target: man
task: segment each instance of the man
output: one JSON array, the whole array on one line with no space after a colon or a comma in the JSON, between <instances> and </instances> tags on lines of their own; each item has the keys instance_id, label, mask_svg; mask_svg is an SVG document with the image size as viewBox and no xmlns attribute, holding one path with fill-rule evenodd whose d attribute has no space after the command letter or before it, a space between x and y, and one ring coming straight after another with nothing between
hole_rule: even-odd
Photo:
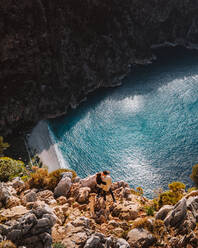
<instances>
[{"instance_id":1,"label":"man","mask_svg":"<svg viewBox=\"0 0 198 248\"><path fill-rule=\"evenodd\" d=\"M97 191L97 197L98 199L101 193L102 193L104 199L106 202L106 193L109 192L111 193L112 198L115 203L116 201L111 188L112 180L110 174L110 172L105 170L105 171L96 174Z\"/></svg>"}]
</instances>

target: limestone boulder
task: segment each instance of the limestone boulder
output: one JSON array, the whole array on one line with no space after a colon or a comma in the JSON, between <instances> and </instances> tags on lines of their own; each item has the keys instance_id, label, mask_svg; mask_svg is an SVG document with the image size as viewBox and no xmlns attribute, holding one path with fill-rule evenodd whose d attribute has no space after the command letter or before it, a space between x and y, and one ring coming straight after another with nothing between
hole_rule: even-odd
<instances>
[{"instance_id":1,"label":"limestone boulder","mask_svg":"<svg viewBox=\"0 0 198 248\"><path fill-rule=\"evenodd\" d=\"M178 226L185 220L187 213L187 207L186 198L182 198L174 207L173 210L170 211L167 216L164 220L164 224L167 226L177 227Z\"/></svg>"},{"instance_id":2,"label":"limestone boulder","mask_svg":"<svg viewBox=\"0 0 198 248\"><path fill-rule=\"evenodd\" d=\"M105 247L114 248L130 248L129 243L125 240L121 238L116 238L111 236L109 237L104 236L102 233L94 233L94 235L93 233L89 239L88 238L84 247L85 248L107 248Z\"/></svg>"},{"instance_id":3,"label":"limestone boulder","mask_svg":"<svg viewBox=\"0 0 198 248\"><path fill-rule=\"evenodd\" d=\"M10 208L21 205L21 201L18 197L14 196L11 196L7 199L6 204L6 208Z\"/></svg>"},{"instance_id":4,"label":"limestone boulder","mask_svg":"<svg viewBox=\"0 0 198 248\"><path fill-rule=\"evenodd\" d=\"M114 190L117 190L119 188L130 188L128 184L129 183L127 183L123 181L117 181L119 182L114 182L111 187L113 191Z\"/></svg>"},{"instance_id":5,"label":"limestone boulder","mask_svg":"<svg viewBox=\"0 0 198 248\"><path fill-rule=\"evenodd\" d=\"M79 189L79 192L77 197L77 201L80 203L84 203L88 202L89 198L89 194L91 190L89 187L83 187Z\"/></svg>"},{"instance_id":6,"label":"limestone boulder","mask_svg":"<svg viewBox=\"0 0 198 248\"><path fill-rule=\"evenodd\" d=\"M28 211L24 206L20 205L18 206L16 206L8 209L4 209L0 211L0 217L5 220L17 219L28 212Z\"/></svg>"},{"instance_id":7,"label":"limestone boulder","mask_svg":"<svg viewBox=\"0 0 198 248\"><path fill-rule=\"evenodd\" d=\"M151 233L146 230L142 228L135 228L128 232L127 239L128 242L131 248L140 248L144 247L145 248L149 247L154 244L157 240L156 239Z\"/></svg>"},{"instance_id":8,"label":"limestone boulder","mask_svg":"<svg viewBox=\"0 0 198 248\"><path fill-rule=\"evenodd\" d=\"M20 192L25 188L25 184L24 181L22 181L20 177L18 177L14 178L11 182L11 186L18 192Z\"/></svg>"},{"instance_id":9,"label":"limestone boulder","mask_svg":"<svg viewBox=\"0 0 198 248\"><path fill-rule=\"evenodd\" d=\"M191 211L196 220L197 223L198 221L198 196L192 197L194 196L192 196L188 198L186 203L187 205L187 209Z\"/></svg>"},{"instance_id":10,"label":"limestone boulder","mask_svg":"<svg viewBox=\"0 0 198 248\"><path fill-rule=\"evenodd\" d=\"M63 196L67 197L68 194L70 190L72 183L71 178L67 177L63 177L65 178L62 178L56 187L54 191L54 196L56 197Z\"/></svg>"},{"instance_id":11,"label":"limestone boulder","mask_svg":"<svg viewBox=\"0 0 198 248\"><path fill-rule=\"evenodd\" d=\"M51 205L56 204L57 202L54 198L54 193L52 191L48 190L44 190L37 193L37 199L41 201L44 201L46 204Z\"/></svg>"},{"instance_id":12,"label":"limestone boulder","mask_svg":"<svg viewBox=\"0 0 198 248\"><path fill-rule=\"evenodd\" d=\"M92 175L86 178L82 179L79 181L80 187L89 187L92 191L96 186L96 175Z\"/></svg>"},{"instance_id":13,"label":"limestone boulder","mask_svg":"<svg viewBox=\"0 0 198 248\"><path fill-rule=\"evenodd\" d=\"M56 200L58 204L63 205L66 203L67 203L67 198L63 196L61 196L56 199Z\"/></svg>"},{"instance_id":14,"label":"limestone boulder","mask_svg":"<svg viewBox=\"0 0 198 248\"><path fill-rule=\"evenodd\" d=\"M164 205L156 214L155 218L158 219L164 220L169 212L172 210L173 210L173 206L171 205Z\"/></svg>"},{"instance_id":15,"label":"limestone boulder","mask_svg":"<svg viewBox=\"0 0 198 248\"><path fill-rule=\"evenodd\" d=\"M46 248L51 247L52 243L51 230L56 221L56 218L49 206L44 205L31 210L27 212L23 211L19 211L21 212L19 213L24 215L14 221L7 221L4 225L0 225L0 234L5 235L7 239L11 240L14 243L18 246L24 246L29 248L33 248L37 247L42 248ZM15 215L18 210L15 206ZM22 205L22 210L26 209Z\"/></svg>"},{"instance_id":16,"label":"limestone boulder","mask_svg":"<svg viewBox=\"0 0 198 248\"><path fill-rule=\"evenodd\" d=\"M11 195L11 194L8 188L4 183L0 183L0 207L4 205L6 205L7 202Z\"/></svg>"},{"instance_id":17,"label":"limestone boulder","mask_svg":"<svg viewBox=\"0 0 198 248\"><path fill-rule=\"evenodd\" d=\"M25 194L22 200L24 204L28 203L29 202L35 202L37 200L37 196L36 192L34 192L33 190Z\"/></svg>"},{"instance_id":18,"label":"limestone boulder","mask_svg":"<svg viewBox=\"0 0 198 248\"><path fill-rule=\"evenodd\" d=\"M127 220L127 221L136 219L138 217L139 207L140 207L139 204L132 202L125 201L123 204L116 204L114 208L112 210L112 216L117 217L118 217L123 220Z\"/></svg>"}]
</instances>

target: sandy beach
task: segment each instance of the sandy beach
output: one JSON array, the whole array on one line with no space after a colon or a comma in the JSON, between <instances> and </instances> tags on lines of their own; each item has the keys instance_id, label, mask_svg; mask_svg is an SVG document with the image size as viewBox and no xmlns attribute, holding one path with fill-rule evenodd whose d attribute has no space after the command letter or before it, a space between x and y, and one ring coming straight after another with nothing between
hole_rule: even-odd
<instances>
[{"instance_id":1,"label":"sandy beach","mask_svg":"<svg viewBox=\"0 0 198 248\"><path fill-rule=\"evenodd\" d=\"M53 144L49 134L48 126L46 121L40 121L33 129L28 139L28 143L29 147L31 150L36 152L40 158L43 164L47 166L50 173L51 172L61 167L61 166L56 150L57 149L56 144Z\"/></svg>"}]
</instances>

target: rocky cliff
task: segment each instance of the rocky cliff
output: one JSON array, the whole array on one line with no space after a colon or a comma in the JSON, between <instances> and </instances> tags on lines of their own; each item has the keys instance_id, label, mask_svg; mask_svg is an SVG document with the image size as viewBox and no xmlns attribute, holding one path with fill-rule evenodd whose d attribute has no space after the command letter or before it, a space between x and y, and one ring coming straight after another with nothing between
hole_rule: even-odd
<instances>
[{"instance_id":1,"label":"rocky cliff","mask_svg":"<svg viewBox=\"0 0 198 248\"><path fill-rule=\"evenodd\" d=\"M72 179L72 173L68 172L62 174L62 177L54 190L45 189L40 184L39 188L30 187L27 181L25 184L20 178L16 178L12 181L0 183L0 247L14 247L39 248L49 248L53 247L70 248L147 248L198 248L198 228L197 224L198 216L198 189L189 193L182 191L181 200L174 205L165 205L157 211L150 211L158 199L150 200L146 199L133 189L129 188L128 184L122 181L113 183L112 187L116 200L114 204L111 197L109 194L105 203L102 197L96 199L94 175L84 179L77 177ZM15 244L7 246L10 239Z\"/></svg>"},{"instance_id":2,"label":"rocky cliff","mask_svg":"<svg viewBox=\"0 0 198 248\"><path fill-rule=\"evenodd\" d=\"M198 43L198 0L152 0L148 1L142 0L92 0L69 0L65 1L61 0L32 0L26 1L0 0L0 85L1 89L0 102L0 135L6 135L15 131L23 130L26 126L37 122L38 120L66 113L69 107L73 107L83 100L88 93L99 87L108 87L118 84L122 78L131 68L133 64L145 63L152 58L151 47L156 44L161 44L165 42L169 42L187 46Z\"/></svg>"}]
</instances>

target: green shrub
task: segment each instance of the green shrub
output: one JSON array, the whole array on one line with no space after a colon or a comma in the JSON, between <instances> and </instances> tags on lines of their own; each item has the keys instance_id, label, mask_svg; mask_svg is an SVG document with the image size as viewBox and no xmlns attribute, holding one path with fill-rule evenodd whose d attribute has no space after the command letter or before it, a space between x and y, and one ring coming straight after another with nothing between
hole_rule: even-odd
<instances>
[{"instance_id":1,"label":"green shrub","mask_svg":"<svg viewBox=\"0 0 198 248\"><path fill-rule=\"evenodd\" d=\"M19 160L15 160L11 158L7 157L0 157L0 181L2 181L6 182L13 179L15 177L20 177L27 176L28 174L28 172L23 162Z\"/></svg>"},{"instance_id":2,"label":"green shrub","mask_svg":"<svg viewBox=\"0 0 198 248\"><path fill-rule=\"evenodd\" d=\"M139 195L143 195L143 191L142 186L141 188L140 186L136 188L136 190Z\"/></svg>"},{"instance_id":3,"label":"green shrub","mask_svg":"<svg viewBox=\"0 0 198 248\"><path fill-rule=\"evenodd\" d=\"M147 215L150 216L154 216L154 207L152 206L146 206L145 209Z\"/></svg>"},{"instance_id":4,"label":"green shrub","mask_svg":"<svg viewBox=\"0 0 198 248\"><path fill-rule=\"evenodd\" d=\"M47 189L48 183L47 178L48 180L49 173L48 175L48 170L45 168L38 168L34 167L35 171L34 172L30 174L30 178L27 182L28 186L31 188Z\"/></svg>"},{"instance_id":5,"label":"green shrub","mask_svg":"<svg viewBox=\"0 0 198 248\"><path fill-rule=\"evenodd\" d=\"M3 138L4 137L0 136L0 156L4 155L3 154L3 151L7 149L10 145L7 143L3 142Z\"/></svg>"},{"instance_id":6,"label":"green shrub","mask_svg":"<svg viewBox=\"0 0 198 248\"><path fill-rule=\"evenodd\" d=\"M55 243L51 246L54 248L66 248L65 245L64 245L60 243Z\"/></svg>"},{"instance_id":7,"label":"green shrub","mask_svg":"<svg viewBox=\"0 0 198 248\"><path fill-rule=\"evenodd\" d=\"M198 164L197 164L193 166L192 171L192 175L191 173L190 177L197 187L198 185Z\"/></svg>"},{"instance_id":8,"label":"green shrub","mask_svg":"<svg viewBox=\"0 0 198 248\"><path fill-rule=\"evenodd\" d=\"M164 191L166 192L159 193L158 197L153 199L152 204L152 206L154 210L158 210L164 205L175 205L184 195L186 185L180 182L172 182L172 183L168 185L169 189L170 190Z\"/></svg>"},{"instance_id":9,"label":"green shrub","mask_svg":"<svg viewBox=\"0 0 198 248\"><path fill-rule=\"evenodd\" d=\"M184 186L186 185L180 182L172 182L172 183L168 185L169 189L173 192L175 193L182 192L184 191L186 186Z\"/></svg>"},{"instance_id":10,"label":"green shrub","mask_svg":"<svg viewBox=\"0 0 198 248\"><path fill-rule=\"evenodd\" d=\"M74 170L66 169L59 169L57 170L56 170L52 172L48 175L48 180L47 178L48 184L48 188L52 190L54 190L54 189L57 185L61 178L61 174L65 172L72 172L72 178L73 180L76 176L76 172L72 171Z\"/></svg>"}]
</instances>

